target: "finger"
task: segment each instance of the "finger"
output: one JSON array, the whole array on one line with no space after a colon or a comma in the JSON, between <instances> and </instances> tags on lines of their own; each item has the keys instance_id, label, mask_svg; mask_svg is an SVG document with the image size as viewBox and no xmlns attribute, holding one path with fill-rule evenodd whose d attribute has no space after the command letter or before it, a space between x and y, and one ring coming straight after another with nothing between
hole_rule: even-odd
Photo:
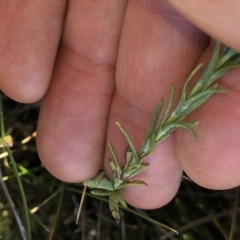
<instances>
[{"instance_id":1,"label":"finger","mask_svg":"<svg viewBox=\"0 0 240 240\"><path fill-rule=\"evenodd\" d=\"M218 1L204 1L200 0L194 1L182 0L184 1L172 0L168 0L168 2L189 20L201 29L207 33L214 38L217 39L225 44L230 46L240 52L240 32L238 31L240 22L240 1L236 0L232 0L230 5L228 0Z\"/></svg>"},{"instance_id":2,"label":"finger","mask_svg":"<svg viewBox=\"0 0 240 240\"><path fill-rule=\"evenodd\" d=\"M88 179L97 173L102 164L103 151L105 143L105 135L109 109L112 97L115 87L114 81L115 77L115 69L118 46L121 30L123 17L125 13L126 1L119 0L113 1L104 0L100 1L88 0L71 0L69 2L64 29L62 43L60 47L54 72L50 88L43 100L40 113L38 127L38 137L37 141L40 158L48 170L55 176L63 181L72 182L79 182Z\"/></svg>"},{"instance_id":3,"label":"finger","mask_svg":"<svg viewBox=\"0 0 240 240\"><path fill-rule=\"evenodd\" d=\"M44 0L39 3L38 1L24 0L8 1L10 0L0 0L0 56L0 89L10 97L17 101L24 102L33 102L39 100L45 93L52 75L52 70L61 33L62 24L65 10L66 0L55 1L49 0Z\"/></svg>"},{"instance_id":4,"label":"finger","mask_svg":"<svg viewBox=\"0 0 240 240\"><path fill-rule=\"evenodd\" d=\"M129 1L124 23L119 52L118 63L116 77L116 91L112 104L109 122L108 138L116 147L117 153L123 164L124 159L123 154L127 144L125 139L115 125L115 121L119 122L125 127L138 151L147 131L150 120L155 107L160 98L169 99L171 85L174 81L178 90L191 69L195 64L208 43L209 39L202 33L186 21L178 14L164 1L154 0L156 1ZM140 208L154 208L162 206L171 200L175 194L179 186L181 179L182 170L175 156L172 136L159 145L155 153L144 160L150 164L147 170L146 170L135 178L143 180L149 185L146 187L129 187L123 192L126 200L131 204ZM105 167L110 175L109 163L106 160ZM107 160L110 155L107 150L105 159ZM176 102L177 96L175 96L174 105Z\"/></svg>"},{"instance_id":5,"label":"finger","mask_svg":"<svg viewBox=\"0 0 240 240\"><path fill-rule=\"evenodd\" d=\"M194 112L190 117L190 119L199 120L200 124L196 128L200 139L194 139L194 137L186 131L178 130L176 134L176 152L182 167L191 179L201 186L212 189L227 189L239 186L240 182L240 178L239 174L240 168L240 119L240 84L239 80L240 74L240 69L235 69L230 71L222 77L220 86L229 89L229 92L224 94L216 94L212 96L208 102ZM205 61L212 52L212 47L210 47L202 60Z\"/></svg>"}]
</instances>

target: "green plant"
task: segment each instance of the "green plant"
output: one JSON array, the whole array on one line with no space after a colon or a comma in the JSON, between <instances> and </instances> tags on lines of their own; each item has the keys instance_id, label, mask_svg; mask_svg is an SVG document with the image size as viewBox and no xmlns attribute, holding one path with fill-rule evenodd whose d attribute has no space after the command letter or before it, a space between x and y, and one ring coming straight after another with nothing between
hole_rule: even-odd
<instances>
[{"instance_id":1,"label":"green plant","mask_svg":"<svg viewBox=\"0 0 240 240\"><path fill-rule=\"evenodd\" d=\"M183 121L186 116L187 116L206 101L213 93L227 93L226 89L219 88L216 80L218 79L230 69L235 68L240 66L239 60L240 58L240 54L228 47L225 48L220 55L220 43L217 42L211 59L198 81L195 84L191 90L187 90L188 84L196 73L202 67L203 63L199 64L191 73L183 85L180 99L175 109L170 114L175 91L175 86L173 83L169 101L167 107L161 115L164 100L162 98L158 103L151 120L149 128L145 139L140 150L136 150L128 134L121 125L117 122L117 126L125 137L128 143L126 154L126 160L125 164L121 169L114 146L108 140L108 146L112 155L112 159L110 159L110 165L113 172L112 179L108 180L104 171L102 171L92 179L83 182L83 184L91 189L91 193L95 195L105 196L109 196L109 207L111 212L117 223L120 221L119 206L120 204L123 208L127 208L127 205L122 196L120 190L128 186L137 185L146 186L145 182L141 180L131 180L131 178L137 175L146 169L149 165L144 162L145 157L154 152L157 144L164 140L177 128L184 128L190 131L197 137L197 134L194 128L198 123L198 121Z\"/></svg>"}]
</instances>

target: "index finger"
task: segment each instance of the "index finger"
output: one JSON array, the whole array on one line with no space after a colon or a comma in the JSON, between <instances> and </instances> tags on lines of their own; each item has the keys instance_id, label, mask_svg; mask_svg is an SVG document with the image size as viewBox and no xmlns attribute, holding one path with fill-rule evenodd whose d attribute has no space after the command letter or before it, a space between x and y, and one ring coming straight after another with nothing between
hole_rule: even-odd
<instances>
[{"instance_id":1,"label":"index finger","mask_svg":"<svg viewBox=\"0 0 240 240\"><path fill-rule=\"evenodd\" d=\"M240 19L240 0L232 0L230 5L228 0L218 1L210 1L198 0L192 1L184 0L180 1L176 0L168 0L169 3L194 24L214 38L231 47L240 52L240 33L239 29Z\"/></svg>"},{"instance_id":2,"label":"index finger","mask_svg":"<svg viewBox=\"0 0 240 240\"><path fill-rule=\"evenodd\" d=\"M66 0L53 1L49 0L36 1L28 0L16 0L12 1L6 0L0 0L0 86L1 90L10 97L17 101L27 103L39 100L45 93L49 85L58 45L60 39L66 4Z\"/></svg>"}]
</instances>

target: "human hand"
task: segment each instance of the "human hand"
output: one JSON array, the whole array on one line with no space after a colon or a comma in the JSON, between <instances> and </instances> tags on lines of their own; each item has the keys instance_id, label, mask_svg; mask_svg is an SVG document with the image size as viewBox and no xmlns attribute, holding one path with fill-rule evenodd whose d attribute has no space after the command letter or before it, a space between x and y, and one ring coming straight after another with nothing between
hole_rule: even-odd
<instances>
[{"instance_id":1,"label":"human hand","mask_svg":"<svg viewBox=\"0 0 240 240\"><path fill-rule=\"evenodd\" d=\"M108 162L109 151L104 149L106 138L112 141L120 157L126 147L125 140L115 125L115 121L119 121L126 129L136 146L140 147L157 101L162 97L168 99L172 82L175 82L179 91L182 82L201 57L200 61L208 59L212 50L212 45L208 46L210 38L194 27L176 12L164 1L111 1L69 1L65 17L66 1L41 1L41 5L35 5L30 1L8 1L0 0L0 15L3 19L0 24L0 63L1 89L13 99L23 102L33 102L39 99L45 94L42 103L38 127L38 149L40 157L47 169L55 176L65 181L79 182L92 177L99 169L104 158L104 167L109 171ZM233 70L223 80L231 92L225 95L216 95L192 115L192 119L201 120L197 129L200 139L195 141L190 133L180 130L173 136L159 145L154 155L147 158L151 166L141 174L141 179L148 183L147 188L136 187L125 189L124 196L131 205L143 208L153 208L162 206L172 199L180 184L182 169L197 183L203 186L215 189L229 188L239 185L239 130L239 86L238 82L239 70ZM214 32L219 23L215 23ZM62 41L57 49L60 37Z\"/></svg>"}]
</instances>

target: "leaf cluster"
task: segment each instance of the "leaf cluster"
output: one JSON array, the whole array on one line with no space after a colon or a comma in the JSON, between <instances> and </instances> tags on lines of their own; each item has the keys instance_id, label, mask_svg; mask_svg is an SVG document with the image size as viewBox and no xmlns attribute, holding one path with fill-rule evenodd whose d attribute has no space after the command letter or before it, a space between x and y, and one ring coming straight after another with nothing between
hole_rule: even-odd
<instances>
[{"instance_id":1,"label":"leaf cluster","mask_svg":"<svg viewBox=\"0 0 240 240\"><path fill-rule=\"evenodd\" d=\"M184 121L182 120L205 102L205 101L215 93L227 93L226 89L219 88L216 80L218 79L229 70L240 66L239 60L240 58L240 54L227 46L220 55L220 43L217 42L212 56L210 61L201 75L199 79L192 88L193 89L188 90L188 84L203 65L203 63L196 66L184 83L182 90L180 99L176 107L172 111L172 105L175 92L175 86L173 83L172 85L170 97L166 108L162 115L162 109L164 102L164 98L159 101L153 114L147 134L140 150L136 151L134 145L125 129L117 122L117 126L125 137L128 143L126 154L126 164L121 169L119 162L114 146L109 142L107 143L113 157L109 161L109 163L113 172L112 180L107 179L106 175L103 170L97 176L90 180L84 181L84 185L92 189L92 194L104 196L109 196L109 207L117 223L120 221L119 204L125 208L127 208L127 204L121 196L120 189L133 185L147 186L147 184L141 180L131 180L131 178L137 175L146 169L149 166L143 162L145 157L154 152L156 145L165 139L177 128L183 128L191 131L197 138L197 134L194 128L198 123L198 121Z\"/></svg>"}]
</instances>

